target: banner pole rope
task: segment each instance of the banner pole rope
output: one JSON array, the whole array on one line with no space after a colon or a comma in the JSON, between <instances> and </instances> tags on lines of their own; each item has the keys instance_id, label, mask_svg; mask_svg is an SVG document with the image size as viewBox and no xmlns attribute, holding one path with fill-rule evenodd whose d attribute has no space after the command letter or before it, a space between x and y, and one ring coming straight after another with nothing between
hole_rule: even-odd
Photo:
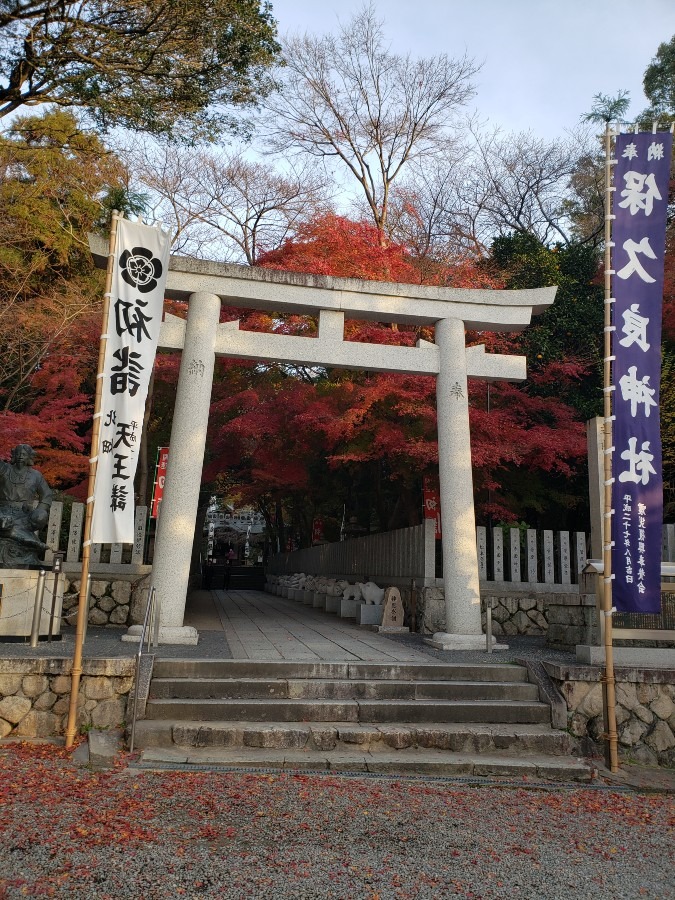
<instances>
[{"instance_id":1,"label":"banner pole rope","mask_svg":"<svg viewBox=\"0 0 675 900\"><path fill-rule=\"evenodd\" d=\"M107 342L107 333L118 223L121 216L117 210L113 210L112 215L109 242L109 248L102 316L102 330L100 339L89 469L85 523L84 527L81 575L73 661L72 667L70 700L67 724L65 731L65 745L67 749L73 746L77 731L77 707L80 681L81 677L84 636L88 614L87 585L90 567L91 531L100 429L104 366Z\"/></svg>"},{"instance_id":2,"label":"banner pole rope","mask_svg":"<svg viewBox=\"0 0 675 900\"><path fill-rule=\"evenodd\" d=\"M605 663L603 675L603 698L605 709L606 735L609 768L611 772L619 771L618 754L618 741L616 719L616 691L613 659L612 626L612 558L611 554L612 540L612 439L613 435L612 420L612 282L612 227L612 166L616 163L612 158L612 130L609 121L606 126L604 139L605 159L604 278L604 377L603 387L604 411L604 494L603 537L603 584L601 612L603 627L601 631L604 635Z\"/></svg>"}]
</instances>

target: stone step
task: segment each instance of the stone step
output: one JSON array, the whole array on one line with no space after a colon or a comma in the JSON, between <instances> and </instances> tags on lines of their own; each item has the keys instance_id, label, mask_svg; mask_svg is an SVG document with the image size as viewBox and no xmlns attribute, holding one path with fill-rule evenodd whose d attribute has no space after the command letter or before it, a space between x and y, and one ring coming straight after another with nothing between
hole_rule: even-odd
<instances>
[{"instance_id":1,"label":"stone step","mask_svg":"<svg viewBox=\"0 0 675 900\"><path fill-rule=\"evenodd\" d=\"M550 723L550 707L546 704L533 701L486 701L422 700L408 701L386 700L242 700L212 699L192 700L155 699L147 701L145 718L181 720L270 722L275 721L294 722L327 721L388 723L415 722L532 723Z\"/></svg>"},{"instance_id":2,"label":"stone step","mask_svg":"<svg viewBox=\"0 0 675 900\"><path fill-rule=\"evenodd\" d=\"M304 678L343 680L374 679L404 681L432 681L527 682L528 678L526 667L506 664L471 665L435 663L424 664L408 663L322 662L233 660L214 659L210 660L155 658L153 673L154 678Z\"/></svg>"},{"instance_id":3,"label":"stone step","mask_svg":"<svg viewBox=\"0 0 675 900\"><path fill-rule=\"evenodd\" d=\"M367 699L420 700L442 699L450 700L538 700L538 686L526 682L510 683L505 682L443 681L360 680L233 678L219 679L201 678L153 678L151 688L151 699L325 699L344 700Z\"/></svg>"},{"instance_id":4,"label":"stone step","mask_svg":"<svg viewBox=\"0 0 675 900\"><path fill-rule=\"evenodd\" d=\"M221 767L283 770L288 772L347 773L365 773L387 775L425 775L434 777L492 779L496 778L516 780L521 788L528 780L535 784L545 782L590 782L594 776L593 768L584 760L532 755L510 758L503 755L474 755L430 750L422 752L406 750L386 753L364 754L355 751L328 755L320 751L204 751L194 750L187 753L174 750L151 750L142 752L140 761L130 766L131 770L165 769L175 767L183 771L191 766L217 770Z\"/></svg>"},{"instance_id":5,"label":"stone step","mask_svg":"<svg viewBox=\"0 0 675 900\"><path fill-rule=\"evenodd\" d=\"M335 753L351 751L358 747L360 751L373 753L395 749L441 750L462 753L495 753L518 756L535 753L553 756L568 756L575 751L575 742L569 734L540 724L533 725L425 724L402 723L397 725L381 725L340 722L284 723L219 722L142 720L136 724L136 744L137 748L249 750L254 748L272 750L303 750Z\"/></svg>"}]
</instances>

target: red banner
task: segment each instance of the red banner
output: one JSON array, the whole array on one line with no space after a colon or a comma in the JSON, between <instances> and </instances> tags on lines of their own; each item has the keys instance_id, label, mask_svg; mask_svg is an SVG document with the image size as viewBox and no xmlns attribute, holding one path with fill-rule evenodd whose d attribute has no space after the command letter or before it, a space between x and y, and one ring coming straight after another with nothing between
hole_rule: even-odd
<instances>
[{"instance_id":1,"label":"red banner","mask_svg":"<svg viewBox=\"0 0 675 900\"><path fill-rule=\"evenodd\" d=\"M424 519L435 519L435 536L437 539L441 538L442 532L440 498L440 493L437 480L430 476L425 476L423 480L423 499Z\"/></svg>"},{"instance_id":2,"label":"red banner","mask_svg":"<svg viewBox=\"0 0 675 900\"><path fill-rule=\"evenodd\" d=\"M324 541L324 524L323 519L319 518L314 518L312 525L312 543L313 545Z\"/></svg>"},{"instance_id":3,"label":"red banner","mask_svg":"<svg viewBox=\"0 0 675 900\"><path fill-rule=\"evenodd\" d=\"M158 518L159 511L162 500L167 468L169 451L169 447L160 447L158 450L155 479L153 490L153 495L151 509L151 518Z\"/></svg>"}]
</instances>

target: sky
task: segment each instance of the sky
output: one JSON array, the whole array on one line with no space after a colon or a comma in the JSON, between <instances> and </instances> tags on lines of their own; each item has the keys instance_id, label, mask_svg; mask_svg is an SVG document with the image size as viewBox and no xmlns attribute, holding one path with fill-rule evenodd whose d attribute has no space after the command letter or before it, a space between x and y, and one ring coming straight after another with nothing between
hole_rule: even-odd
<instances>
[{"instance_id":1,"label":"sky","mask_svg":"<svg viewBox=\"0 0 675 900\"><path fill-rule=\"evenodd\" d=\"M628 117L636 116L648 105L642 90L642 76L661 42L669 41L675 31L675 0L505 0L381 0L374 4L394 52L422 57L446 52L453 57L467 55L484 64L476 79L477 95L472 104L482 118L509 131L531 130L540 137L555 138L576 125L582 115L590 110L595 93L615 95L621 90L628 90L632 101ZM362 0L270 0L280 33L301 31L322 34L337 30L338 22L346 23L362 6Z\"/></svg>"}]
</instances>

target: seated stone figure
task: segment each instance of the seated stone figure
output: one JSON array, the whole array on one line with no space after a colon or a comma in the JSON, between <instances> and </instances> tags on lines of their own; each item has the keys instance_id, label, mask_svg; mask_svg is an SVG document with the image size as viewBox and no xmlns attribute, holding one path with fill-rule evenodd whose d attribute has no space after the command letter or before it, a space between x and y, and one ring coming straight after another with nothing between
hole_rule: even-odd
<instances>
[{"instance_id":1,"label":"seated stone figure","mask_svg":"<svg viewBox=\"0 0 675 900\"><path fill-rule=\"evenodd\" d=\"M28 444L21 444L13 449L10 463L0 461L0 568L25 568L39 565L47 545L40 540L36 532L47 524L52 500L52 493L43 476L32 468L35 456L33 449Z\"/></svg>"}]
</instances>

